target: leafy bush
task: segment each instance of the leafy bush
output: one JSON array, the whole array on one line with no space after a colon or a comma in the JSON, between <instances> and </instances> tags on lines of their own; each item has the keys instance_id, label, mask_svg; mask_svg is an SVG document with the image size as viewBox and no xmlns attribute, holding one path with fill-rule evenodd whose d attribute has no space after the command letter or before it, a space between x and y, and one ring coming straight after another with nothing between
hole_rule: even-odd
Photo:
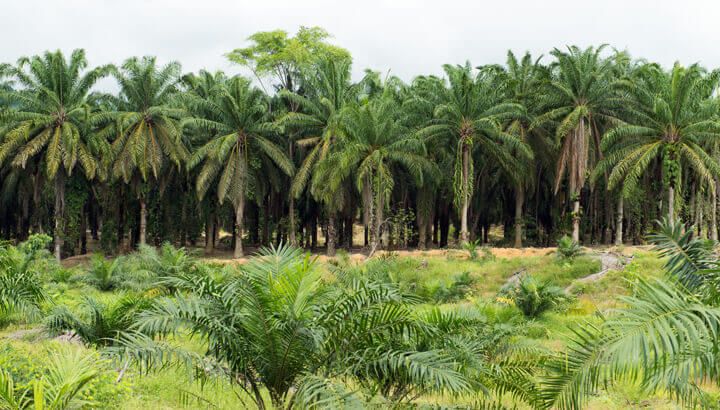
<instances>
[{"instance_id":1,"label":"leafy bush","mask_svg":"<svg viewBox=\"0 0 720 410\"><path fill-rule=\"evenodd\" d=\"M45 248L50 243L51 239L48 235L31 235L29 239L17 246L7 245L0 247L0 319L5 320L16 313L27 319L33 319L39 315L40 304L48 298L42 286L41 273L41 267L48 263L47 259L52 259Z\"/></svg>"},{"instance_id":2,"label":"leafy bush","mask_svg":"<svg viewBox=\"0 0 720 410\"><path fill-rule=\"evenodd\" d=\"M524 275L517 282L501 290L501 294L505 294L524 315L529 318L534 318L539 316L548 310L562 303L569 301L571 297L565 293L563 289L554 285L549 281L540 282L531 275Z\"/></svg>"},{"instance_id":3,"label":"leafy bush","mask_svg":"<svg viewBox=\"0 0 720 410\"><path fill-rule=\"evenodd\" d=\"M440 281L436 281L424 284L420 286L417 292L419 296L437 303L447 303L457 301L463 299L472 289L472 285L477 281L466 271L453 277L451 283L447 285Z\"/></svg>"},{"instance_id":4,"label":"leafy bush","mask_svg":"<svg viewBox=\"0 0 720 410\"><path fill-rule=\"evenodd\" d=\"M473 241L469 241L465 242L462 246L462 248L468 252L468 256L470 260L476 260L478 256L478 249L481 245L479 240L475 240Z\"/></svg>"},{"instance_id":5,"label":"leafy bush","mask_svg":"<svg viewBox=\"0 0 720 410\"><path fill-rule=\"evenodd\" d=\"M87 282L91 285L102 291L109 291L117 287L120 282L122 273L122 258L116 258L112 260L108 260L101 254L95 254L91 259L91 263L88 271Z\"/></svg>"},{"instance_id":6,"label":"leafy bush","mask_svg":"<svg viewBox=\"0 0 720 410\"><path fill-rule=\"evenodd\" d=\"M51 409L92 408L114 408L119 407L130 390L130 386L127 380L117 380L118 376L112 367L111 362L100 357L99 353L90 351L77 346L62 345L55 343L39 348L24 343L12 342L4 345L0 350L0 408L18 409L41 408Z\"/></svg>"},{"instance_id":7,"label":"leafy bush","mask_svg":"<svg viewBox=\"0 0 720 410\"><path fill-rule=\"evenodd\" d=\"M74 312L64 305L56 306L45 319L45 328L54 335L70 332L89 344L105 346L112 344L119 333L129 330L139 312L151 306L150 299L140 296L128 295L121 298L111 303L104 303L92 297L84 297L79 306L81 310L79 314Z\"/></svg>"},{"instance_id":8,"label":"leafy bush","mask_svg":"<svg viewBox=\"0 0 720 410\"><path fill-rule=\"evenodd\" d=\"M567 236L563 236L558 242L556 253L560 260L571 260L583 254L583 250L581 246L575 241L571 238Z\"/></svg>"},{"instance_id":9,"label":"leafy bush","mask_svg":"<svg viewBox=\"0 0 720 410\"><path fill-rule=\"evenodd\" d=\"M479 337L494 337L478 311L463 312L437 308L423 312L416 311L414 304L420 300L406 294L391 283L373 279L391 276L380 271L384 263L394 263L380 258L367 271L368 276L338 272L336 281L327 283L309 255L293 248L263 249L259 255L240 267L241 273L217 279L205 271L172 277L172 286L180 292L155 300L152 307L139 315L136 328L146 333L125 333L120 340L120 344L109 349L122 357L132 357L148 367L162 367L170 360L176 363L192 363L206 370L206 374L225 375L234 383L243 382L258 407L313 407L321 402L345 406L350 401L382 398L386 403L409 401L423 394L466 393L492 388L493 380L477 380L473 377L491 367L501 374L508 357L501 354L491 354L499 344L481 341ZM202 355L164 343L163 337L187 328L192 329L189 337L201 339L208 348ZM457 288L468 282L468 275L459 275ZM261 394L260 388L267 389L268 394ZM497 357L499 362L487 363Z\"/></svg>"}]
</instances>

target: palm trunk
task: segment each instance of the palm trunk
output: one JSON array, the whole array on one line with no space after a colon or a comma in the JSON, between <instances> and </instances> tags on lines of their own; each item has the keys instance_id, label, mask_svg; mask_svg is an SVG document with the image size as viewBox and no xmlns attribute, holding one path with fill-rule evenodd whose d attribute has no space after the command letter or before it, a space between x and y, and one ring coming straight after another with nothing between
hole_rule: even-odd
<instances>
[{"instance_id":1,"label":"palm trunk","mask_svg":"<svg viewBox=\"0 0 720 410\"><path fill-rule=\"evenodd\" d=\"M617 204L616 217L616 226L615 245L619 246L623 244L623 227L624 199L621 193L619 197Z\"/></svg>"},{"instance_id":2,"label":"palm trunk","mask_svg":"<svg viewBox=\"0 0 720 410\"><path fill-rule=\"evenodd\" d=\"M675 200L674 187L669 185L668 190L668 218L670 222L674 221L674 198Z\"/></svg>"},{"instance_id":3,"label":"palm trunk","mask_svg":"<svg viewBox=\"0 0 720 410\"><path fill-rule=\"evenodd\" d=\"M213 241L213 221L214 219L212 213L209 213L206 219L205 228L205 255L210 255L214 252Z\"/></svg>"},{"instance_id":4,"label":"palm trunk","mask_svg":"<svg viewBox=\"0 0 720 410\"><path fill-rule=\"evenodd\" d=\"M331 213L328 218L327 229L326 251L326 255L330 257L334 257L336 252L335 245L336 238L335 225L335 214Z\"/></svg>"},{"instance_id":5,"label":"palm trunk","mask_svg":"<svg viewBox=\"0 0 720 410\"><path fill-rule=\"evenodd\" d=\"M718 202L717 204L718 195L720 195L720 182L717 178L715 181L715 192L712 199L711 220L711 225L710 230L711 234L711 238L714 242L718 240L717 212L717 208Z\"/></svg>"},{"instance_id":6,"label":"palm trunk","mask_svg":"<svg viewBox=\"0 0 720 410\"><path fill-rule=\"evenodd\" d=\"M418 226L418 249L423 250L427 250L427 227L428 225L426 221L428 218L425 216L421 217L419 211L417 220Z\"/></svg>"},{"instance_id":7,"label":"palm trunk","mask_svg":"<svg viewBox=\"0 0 720 410\"><path fill-rule=\"evenodd\" d=\"M289 225L288 229L289 233L289 241L290 245L294 247L297 246L296 232L295 211L295 204L294 197L291 193L289 201Z\"/></svg>"},{"instance_id":8,"label":"palm trunk","mask_svg":"<svg viewBox=\"0 0 720 410\"><path fill-rule=\"evenodd\" d=\"M514 247L518 248L522 248L522 236L523 224L522 224L524 196L524 191L523 187L519 185L516 190L515 207L515 230Z\"/></svg>"},{"instance_id":9,"label":"palm trunk","mask_svg":"<svg viewBox=\"0 0 720 410\"><path fill-rule=\"evenodd\" d=\"M579 198L573 201L572 225L573 224L572 238L575 242L579 243L580 233L580 203Z\"/></svg>"},{"instance_id":10,"label":"palm trunk","mask_svg":"<svg viewBox=\"0 0 720 410\"><path fill-rule=\"evenodd\" d=\"M235 232L235 246L233 254L234 258L242 258L244 255L243 251L242 238L244 229L243 220L244 209L245 201L244 197L241 197L238 202L236 206L235 215L235 223L236 227Z\"/></svg>"},{"instance_id":11,"label":"palm trunk","mask_svg":"<svg viewBox=\"0 0 720 410\"><path fill-rule=\"evenodd\" d=\"M147 212L145 198L140 196L139 200L140 204L140 215L139 238L139 245L146 245L146 239L147 217Z\"/></svg>"},{"instance_id":12,"label":"palm trunk","mask_svg":"<svg viewBox=\"0 0 720 410\"><path fill-rule=\"evenodd\" d=\"M65 194L65 184L63 172L61 171L55 175L55 203L54 216L55 220L54 241L54 253L57 260L60 261L62 256L62 249L64 241L63 238L64 216Z\"/></svg>"},{"instance_id":13,"label":"palm trunk","mask_svg":"<svg viewBox=\"0 0 720 410\"><path fill-rule=\"evenodd\" d=\"M371 242L371 246L370 255L371 257L378 248L380 244L381 234L384 215L383 216L384 204L382 193L378 195L377 202L377 206L375 210L372 237Z\"/></svg>"},{"instance_id":14,"label":"palm trunk","mask_svg":"<svg viewBox=\"0 0 720 410\"><path fill-rule=\"evenodd\" d=\"M460 240L462 244L467 243L469 237L468 226L469 195L467 195L467 191L469 188L469 172L470 150L469 145L463 142L462 151L462 180L463 192L461 200L461 221Z\"/></svg>"}]
</instances>

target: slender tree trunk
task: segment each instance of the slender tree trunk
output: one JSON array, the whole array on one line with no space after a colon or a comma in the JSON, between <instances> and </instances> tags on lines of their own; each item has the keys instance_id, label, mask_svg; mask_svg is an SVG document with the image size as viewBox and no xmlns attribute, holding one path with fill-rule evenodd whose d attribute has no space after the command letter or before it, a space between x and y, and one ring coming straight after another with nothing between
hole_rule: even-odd
<instances>
[{"instance_id":1,"label":"slender tree trunk","mask_svg":"<svg viewBox=\"0 0 720 410\"><path fill-rule=\"evenodd\" d=\"M213 217L212 213L209 213L206 219L205 228L205 254L210 256L213 252Z\"/></svg>"},{"instance_id":2,"label":"slender tree trunk","mask_svg":"<svg viewBox=\"0 0 720 410\"><path fill-rule=\"evenodd\" d=\"M572 223L573 225L572 238L574 241L579 243L580 235L580 201L578 197L577 199L573 201L573 206Z\"/></svg>"},{"instance_id":3,"label":"slender tree trunk","mask_svg":"<svg viewBox=\"0 0 720 410\"><path fill-rule=\"evenodd\" d=\"M515 232L514 245L517 249L522 247L522 236L523 226L522 222L523 214L524 192L523 187L519 185L516 190L515 205Z\"/></svg>"},{"instance_id":4,"label":"slender tree trunk","mask_svg":"<svg viewBox=\"0 0 720 410\"><path fill-rule=\"evenodd\" d=\"M418 214L418 249L423 250L427 250L427 227L428 225L426 221L426 217L421 218Z\"/></svg>"},{"instance_id":5,"label":"slender tree trunk","mask_svg":"<svg viewBox=\"0 0 720 410\"><path fill-rule=\"evenodd\" d=\"M144 197L139 197L140 209L140 215L139 238L139 245L145 245L146 243L147 215L146 202Z\"/></svg>"},{"instance_id":6,"label":"slender tree trunk","mask_svg":"<svg viewBox=\"0 0 720 410\"><path fill-rule=\"evenodd\" d=\"M674 187L669 185L668 190L668 219L673 222L675 213L674 210L674 202L675 198Z\"/></svg>"},{"instance_id":7,"label":"slender tree trunk","mask_svg":"<svg viewBox=\"0 0 720 410\"><path fill-rule=\"evenodd\" d=\"M54 215L55 219L54 242L54 250L55 256L58 261L61 260L63 243L64 214L65 196L65 184L63 171L59 171L55 177L55 206Z\"/></svg>"},{"instance_id":8,"label":"slender tree trunk","mask_svg":"<svg viewBox=\"0 0 720 410\"><path fill-rule=\"evenodd\" d=\"M243 250L242 239L244 228L243 221L245 201L245 197L241 195L236 206L235 215L235 223L236 227L235 232L235 245L233 254L234 258L242 258L244 255Z\"/></svg>"},{"instance_id":9,"label":"slender tree trunk","mask_svg":"<svg viewBox=\"0 0 720 410\"><path fill-rule=\"evenodd\" d=\"M289 235L289 242L291 246L297 246L296 232L295 211L295 201L294 196L290 193L289 206L289 225L288 229Z\"/></svg>"},{"instance_id":10,"label":"slender tree trunk","mask_svg":"<svg viewBox=\"0 0 720 410\"><path fill-rule=\"evenodd\" d=\"M717 217L718 195L720 195L720 182L717 178L714 183L715 183L715 192L712 199L711 220L711 228L710 226L711 238L712 240L717 241L718 239L718 224Z\"/></svg>"},{"instance_id":11,"label":"slender tree trunk","mask_svg":"<svg viewBox=\"0 0 720 410\"><path fill-rule=\"evenodd\" d=\"M617 205L616 216L616 226L615 245L619 246L623 244L623 227L624 199L621 193L618 199Z\"/></svg>"},{"instance_id":12,"label":"slender tree trunk","mask_svg":"<svg viewBox=\"0 0 720 410\"><path fill-rule=\"evenodd\" d=\"M378 194L377 202L377 206L375 210L374 216L373 230L372 234L370 255L371 257L379 247L380 243L384 214L383 216L384 205L383 194Z\"/></svg>"},{"instance_id":13,"label":"slender tree trunk","mask_svg":"<svg viewBox=\"0 0 720 410\"><path fill-rule=\"evenodd\" d=\"M470 148L467 144L463 142L462 151L462 180L463 192L461 200L461 219L460 240L462 244L467 243L469 237L468 226L469 195L466 194L469 187L469 174Z\"/></svg>"},{"instance_id":14,"label":"slender tree trunk","mask_svg":"<svg viewBox=\"0 0 720 410\"><path fill-rule=\"evenodd\" d=\"M336 252L335 245L336 236L335 227L335 214L331 213L328 218L327 229L326 251L326 255L330 257L334 257Z\"/></svg>"}]
</instances>

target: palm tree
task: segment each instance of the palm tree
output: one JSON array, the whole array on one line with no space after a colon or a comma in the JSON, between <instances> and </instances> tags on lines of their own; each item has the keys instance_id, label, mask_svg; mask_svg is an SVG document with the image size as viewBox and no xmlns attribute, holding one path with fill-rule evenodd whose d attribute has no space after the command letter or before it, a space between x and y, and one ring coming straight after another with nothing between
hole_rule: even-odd
<instances>
[{"instance_id":1,"label":"palm tree","mask_svg":"<svg viewBox=\"0 0 720 410\"><path fill-rule=\"evenodd\" d=\"M191 111L197 117L185 120L184 125L209 134L209 142L195 152L188 165L191 169L202 161L203 165L196 180L196 189L200 198L204 196L213 181L218 178L217 194L220 203L229 198L235 209L236 236L234 258L242 257L243 214L249 187L258 185L258 181L265 175L259 165L263 157L270 158L286 175L292 175L295 167L282 150L272 139L274 128L268 115L268 102L266 96L259 89L252 87L249 81L241 77L234 77L226 81L218 83L212 90L209 97L205 99L187 95L185 99Z\"/></svg>"},{"instance_id":2,"label":"palm tree","mask_svg":"<svg viewBox=\"0 0 720 410\"><path fill-rule=\"evenodd\" d=\"M560 151L554 185L554 191L557 195L567 170L568 195L573 204L572 216L573 220L572 239L579 243L580 237L580 192L586 181L588 169L591 163L591 144L599 145L599 121L611 121L616 117L613 108L615 104L611 78L613 60L600 57L604 47L581 49L573 45L565 52L555 48L551 53L557 60L554 65L555 73L542 100L544 113L535 120L540 124L550 120L557 122L556 138Z\"/></svg>"},{"instance_id":3,"label":"palm tree","mask_svg":"<svg viewBox=\"0 0 720 410\"><path fill-rule=\"evenodd\" d=\"M46 235L34 234L26 241L17 246L8 245L0 246L0 317L5 318L12 314L21 314L32 319L39 315L41 304L49 299L41 281L41 270L48 263L44 259L51 256L44 250L52 239Z\"/></svg>"},{"instance_id":4,"label":"palm tree","mask_svg":"<svg viewBox=\"0 0 720 410\"><path fill-rule=\"evenodd\" d=\"M357 101L361 86L351 83L350 59L337 60L324 59L317 62L311 72L306 75L307 88L304 95L283 90L279 94L299 108L299 112L289 112L277 121L282 127L302 133L305 137L298 141L298 145L311 147L294 177L289 194L299 198L312 177L315 165L326 157L337 140L342 137L342 120L345 109L348 105ZM335 216L342 198L342 191L329 192L325 187L321 191L315 190L315 196L324 203L328 212L327 243L327 254L333 256L335 252Z\"/></svg>"},{"instance_id":5,"label":"palm tree","mask_svg":"<svg viewBox=\"0 0 720 410\"><path fill-rule=\"evenodd\" d=\"M716 122L717 104L710 97L716 82L714 76L704 77L702 69L696 65L685 68L676 63L670 72L666 72L656 65L646 65L639 69L634 77L622 82L621 87L627 93L631 109L627 110L627 120L611 130L603 137L602 146L609 154L598 166L595 172L599 173L611 170L608 189L614 189L622 184L622 196L628 197L637 185L639 180L657 160L662 165L663 184L667 187L668 218L672 220L675 216L674 202L676 189L681 179L680 171L684 166L693 172L714 191L716 178L720 176L720 164L705 151L703 147L720 140L720 125Z\"/></svg>"},{"instance_id":6,"label":"palm tree","mask_svg":"<svg viewBox=\"0 0 720 410\"><path fill-rule=\"evenodd\" d=\"M536 141L528 141L537 136L538 130L531 127L537 114L537 94L545 83L547 71L540 63L540 58L533 60L530 53L526 53L520 60L509 50L507 57L507 67L501 75L507 89L509 100L522 106L522 114L513 119L506 127L507 132L528 143ZM510 174L511 179L515 182L515 228L514 247L522 247L523 225L523 208L526 189L531 181L533 173L532 167L533 163L529 161L524 161L519 164L518 171Z\"/></svg>"},{"instance_id":7,"label":"palm tree","mask_svg":"<svg viewBox=\"0 0 720 410\"><path fill-rule=\"evenodd\" d=\"M105 152L105 140L93 132L87 132L87 125L91 120L93 113L89 99L90 90L97 81L109 73L110 67L106 66L86 70L88 64L83 50L77 48L67 60L60 51L46 53L41 56L25 57L19 59L16 67L4 66L0 71L13 78L21 88L13 90L0 90L0 99L7 100L12 109L5 110L2 114L4 125L0 139L0 165L10 160L13 167L24 169L31 160L43 164L48 179L55 183L55 223L54 238L56 259L61 259L63 241L65 194L65 182L79 163L88 179L92 179L103 172L98 159Z\"/></svg>"},{"instance_id":8,"label":"palm tree","mask_svg":"<svg viewBox=\"0 0 720 410\"><path fill-rule=\"evenodd\" d=\"M87 393L92 391L91 383L102 374L98 368L96 356L87 354L85 350L74 346L66 346L52 350L45 375L37 376L30 381L30 385L26 388L16 385L12 374L4 369L0 369L0 408L11 410L39 409L60 410L97 406L99 403L83 398Z\"/></svg>"},{"instance_id":9,"label":"palm tree","mask_svg":"<svg viewBox=\"0 0 720 410\"><path fill-rule=\"evenodd\" d=\"M147 188L142 186L149 178L158 179L166 162L171 161L178 169L189 154L182 140L182 133L178 123L185 111L171 103L177 93L180 68L179 63L171 63L159 68L154 57L145 57L141 59L131 58L125 61L119 70L115 70L113 74L120 86L120 95L117 112L109 113L102 117L101 122L107 123L102 134L114 138L112 145L113 156L112 175L128 183L132 182L140 207L140 221L139 244L146 244L147 212L146 206Z\"/></svg>"},{"instance_id":10,"label":"palm tree","mask_svg":"<svg viewBox=\"0 0 720 410\"><path fill-rule=\"evenodd\" d=\"M160 366L178 360L190 362L223 376L246 394L257 408L277 408L310 407L331 401L340 407L360 404L362 396L342 382L351 379L352 386L368 386L370 399L379 394L396 401L410 400L422 393L458 393L474 391L467 374L482 369L472 365L475 345L460 349L461 340L453 339L458 347L457 352L443 346L445 331L461 328L471 334L483 326L469 328L468 322L460 320L439 321L432 314L427 320L414 316L410 301L393 285L360 279L349 280L347 286L331 287L322 280L322 273L311 258L294 248L261 249L258 256L241 267L241 272L222 277L208 274L174 278L172 284L181 291L176 297L161 298L147 311L139 315L137 329L145 333L128 333L122 336L115 353L141 361L148 366ZM202 339L207 347L206 355L201 356L152 339L146 335L165 336L182 329L190 329L190 337ZM406 337L396 338L401 331Z\"/></svg>"},{"instance_id":11,"label":"palm tree","mask_svg":"<svg viewBox=\"0 0 720 410\"><path fill-rule=\"evenodd\" d=\"M460 209L461 225L460 238L462 243L469 241L468 220L469 205L473 194L474 178L472 149L477 147L484 155L510 167L516 162L510 154L514 151L525 157L532 157L529 147L521 140L503 131L502 122L513 118L521 112L521 107L516 104L505 102L503 91L494 80L492 73L483 71L474 76L469 63L464 66L445 65L444 69L449 80L449 88L443 90L442 103L436 107L431 124L419 131L421 138L441 139L456 147L454 179L455 202Z\"/></svg>"},{"instance_id":12,"label":"palm tree","mask_svg":"<svg viewBox=\"0 0 720 410\"><path fill-rule=\"evenodd\" d=\"M332 190L339 190L342 182L352 174L355 178L357 188L363 195L363 204L372 221L371 244L370 256L377 249L384 221L383 213L395 184L396 167L399 166L409 171L421 186L423 181L423 171L433 172L437 170L425 156L425 149L421 141L402 125L400 119L401 112L395 100L387 97L381 97L361 106L353 106L347 112L342 121L343 137L336 145L336 149L319 164L313 179L313 184L329 184Z\"/></svg>"},{"instance_id":13,"label":"palm tree","mask_svg":"<svg viewBox=\"0 0 720 410\"><path fill-rule=\"evenodd\" d=\"M104 303L92 297L86 296L82 298L78 306L81 310L80 314L75 313L65 305L56 306L45 319L44 327L50 333L55 335L70 332L87 344L99 346L108 346L112 344L120 332L124 332L131 328L137 315L143 310L151 306L151 299L141 296L125 295L110 304Z\"/></svg>"}]
</instances>

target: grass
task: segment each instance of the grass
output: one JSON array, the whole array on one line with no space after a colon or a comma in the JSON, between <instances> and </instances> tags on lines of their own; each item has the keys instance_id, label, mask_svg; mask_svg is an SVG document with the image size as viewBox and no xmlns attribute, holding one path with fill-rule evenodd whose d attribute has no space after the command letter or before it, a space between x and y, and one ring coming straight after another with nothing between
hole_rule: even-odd
<instances>
[{"instance_id":1,"label":"grass","mask_svg":"<svg viewBox=\"0 0 720 410\"><path fill-rule=\"evenodd\" d=\"M443 254L420 254L411 256L395 256L390 258L397 280L412 287L428 289L449 288L461 273L467 272L473 280L468 293L462 299L440 304L443 309L458 304L479 307L485 315L498 317L500 321L519 322L523 331L519 341L555 350L563 350L568 328L581 322L597 320L595 313L620 306L619 296L628 294L631 280L639 275L655 276L660 274L663 262L654 253L635 249L632 262L620 271L610 271L596 282L572 283L578 279L600 271L600 261L591 255L582 256L570 261L560 261L552 253L533 253L529 256L468 259L465 251L450 251ZM132 391L122 403L114 403L115 408L128 409L144 408L167 409L248 408L249 402L244 405L240 389L235 389L226 381L194 382L186 369L168 368L142 376L136 370L128 372L127 379ZM525 319L513 306L495 303L497 292L517 273L532 274L541 281L548 280L561 287L571 286L576 297L574 302L532 320ZM627 383L591 397L587 408L608 410L631 408L673 409L678 407L663 395L645 393L639 386ZM77 305L83 296L92 296L107 302L120 297L121 292L102 292L80 281L70 279L66 282L49 282L46 288L56 304ZM37 339L43 335L26 331L33 326L14 324L0 331L0 341L11 334L18 342L33 344L40 347L56 342ZM451 402L463 406L479 398L427 396L420 399L419 403ZM180 335L173 341L197 352L203 352L202 341L191 340L185 335ZM418 310L438 302L428 299L428 304L418 306ZM326 268L326 277L332 279L331 269ZM359 263L347 258L340 263Z\"/></svg>"}]
</instances>

